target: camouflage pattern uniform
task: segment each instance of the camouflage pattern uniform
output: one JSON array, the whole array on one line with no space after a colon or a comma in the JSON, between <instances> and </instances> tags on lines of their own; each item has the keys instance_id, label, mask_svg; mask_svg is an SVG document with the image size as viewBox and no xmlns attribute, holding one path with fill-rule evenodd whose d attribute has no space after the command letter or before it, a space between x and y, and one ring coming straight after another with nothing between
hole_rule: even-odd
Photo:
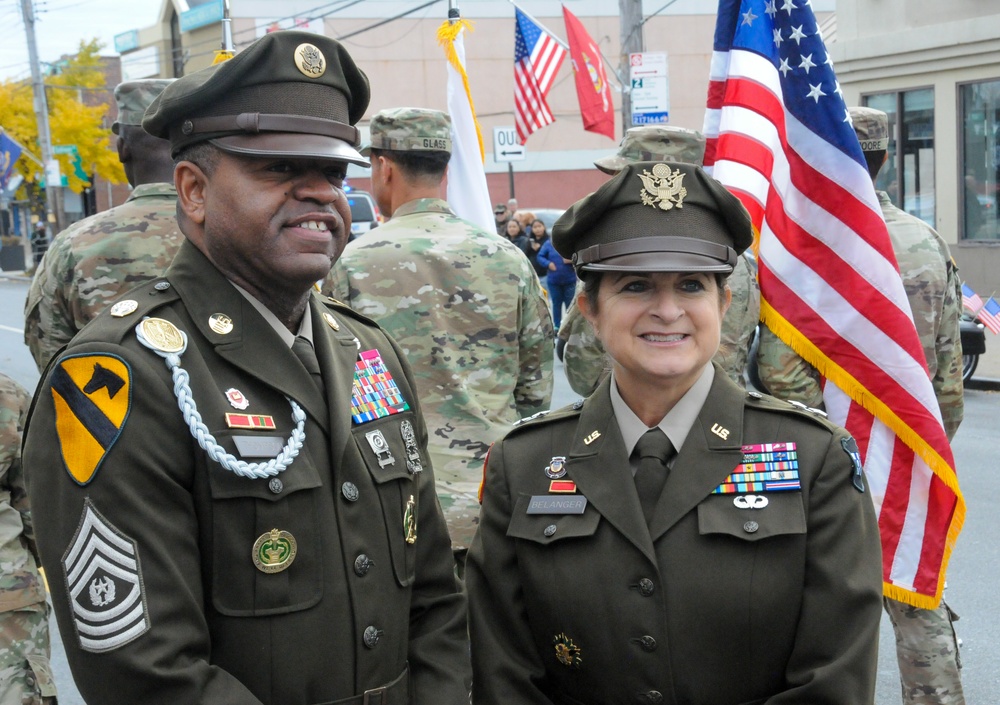
<instances>
[{"instance_id":1,"label":"camouflage pattern uniform","mask_svg":"<svg viewBox=\"0 0 1000 705\"><path fill-rule=\"evenodd\" d=\"M727 282L732 291L732 303L723 321L720 347L714 358L733 381L744 387L744 374L751 340L759 319L760 307L755 262L743 254ZM663 161L702 164L706 140L698 132L678 127L656 125L631 128L627 131L617 152L594 162L599 169L613 175L630 163L640 161ZM566 375L572 389L583 396L589 396L597 387L605 372L610 369L603 347L574 302L563 320L558 336L565 342L563 359Z\"/></svg>"},{"instance_id":2,"label":"camouflage pattern uniform","mask_svg":"<svg viewBox=\"0 0 1000 705\"><path fill-rule=\"evenodd\" d=\"M124 204L75 223L57 236L34 276L25 305L25 341L41 372L51 357L104 308L121 294L162 274L172 260L183 239L176 222L176 192L172 184L155 183L138 186Z\"/></svg>"},{"instance_id":3,"label":"camouflage pattern uniform","mask_svg":"<svg viewBox=\"0 0 1000 705\"><path fill-rule=\"evenodd\" d=\"M7 376L0 374L0 705L34 705L53 702L56 694L49 663L50 647L45 588L38 570L39 564L20 457L21 436L30 400L28 393Z\"/></svg>"},{"instance_id":4,"label":"camouflage pattern uniform","mask_svg":"<svg viewBox=\"0 0 1000 705\"><path fill-rule=\"evenodd\" d=\"M485 456L490 444L508 431L517 420L549 408L553 382L553 323L537 278L527 258L515 245L456 216L444 200L422 197L399 206L383 226L348 244L324 285L324 292L377 321L400 345L413 368L414 379L429 431L428 444L440 499L455 549L468 548L477 528L479 512L478 493ZM435 135L438 128L446 141L449 128L435 124L435 116L448 117L439 112L410 109L379 112L372 121L372 147L390 149L419 149L417 135Z\"/></svg>"},{"instance_id":5,"label":"camouflage pattern uniform","mask_svg":"<svg viewBox=\"0 0 1000 705\"><path fill-rule=\"evenodd\" d=\"M76 222L56 236L34 276L25 305L25 341L41 373L55 353L119 295L162 274L171 262L183 239L176 223L176 192L172 183L147 183L137 186L124 204ZM140 126L146 109L173 79L147 79L120 83L114 90L119 115L110 129L118 136L121 125Z\"/></svg>"},{"instance_id":6,"label":"camouflage pattern uniform","mask_svg":"<svg viewBox=\"0 0 1000 705\"><path fill-rule=\"evenodd\" d=\"M895 207L884 191L877 194L926 360L948 438L952 439L963 417L962 355L959 323L961 312L961 283L947 245L937 232L921 220ZM887 598L883 601L894 627L903 705L962 705L965 701L960 678L961 661L953 623L958 617L943 600L936 609L921 609ZM796 400L815 408L824 408L819 373L762 325L757 357L759 375L770 393L780 398ZM863 146L877 148L888 133L877 110L851 108L851 116Z\"/></svg>"}]
</instances>

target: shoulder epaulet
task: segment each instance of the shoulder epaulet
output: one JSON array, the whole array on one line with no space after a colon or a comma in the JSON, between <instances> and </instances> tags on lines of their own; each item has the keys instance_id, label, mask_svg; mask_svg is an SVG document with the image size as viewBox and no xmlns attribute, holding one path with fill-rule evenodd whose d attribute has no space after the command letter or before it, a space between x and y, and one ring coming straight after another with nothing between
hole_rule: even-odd
<instances>
[{"instance_id":1,"label":"shoulder epaulet","mask_svg":"<svg viewBox=\"0 0 1000 705\"><path fill-rule=\"evenodd\" d=\"M117 342L133 334L134 328L143 318L154 315L156 310L179 299L179 295L166 278L158 277L120 296L116 301L109 305L86 327L74 339L74 343L85 342L92 337L96 340Z\"/></svg>"},{"instance_id":2,"label":"shoulder epaulet","mask_svg":"<svg viewBox=\"0 0 1000 705\"><path fill-rule=\"evenodd\" d=\"M791 413L812 420L827 428L836 427L828 419L826 413L822 410L810 407L798 401L792 400L783 400L752 390L746 392L748 405L758 408L762 408L785 413Z\"/></svg>"},{"instance_id":3,"label":"shoulder epaulet","mask_svg":"<svg viewBox=\"0 0 1000 705\"><path fill-rule=\"evenodd\" d=\"M576 402L558 409L541 411L527 417L522 418L515 422L512 430L518 430L527 427L531 427L559 421L578 416L583 406L583 399Z\"/></svg>"},{"instance_id":4,"label":"shoulder epaulet","mask_svg":"<svg viewBox=\"0 0 1000 705\"><path fill-rule=\"evenodd\" d=\"M379 327L378 322L371 318L354 310L347 304L335 298L323 295L319 297L320 302L327 308L335 311L341 316L350 318L371 327Z\"/></svg>"}]
</instances>

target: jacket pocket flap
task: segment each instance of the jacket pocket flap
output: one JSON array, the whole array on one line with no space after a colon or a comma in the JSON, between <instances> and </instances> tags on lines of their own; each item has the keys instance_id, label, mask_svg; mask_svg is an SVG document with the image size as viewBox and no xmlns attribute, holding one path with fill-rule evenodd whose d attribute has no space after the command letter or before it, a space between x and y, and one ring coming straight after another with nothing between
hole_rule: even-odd
<instances>
[{"instance_id":1,"label":"jacket pocket flap","mask_svg":"<svg viewBox=\"0 0 1000 705\"><path fill-rule=\"evenodd\" d=\"M776 492L759 495L710 495L698 507L699 534L727 534L746 541L757 541L774 536L806 533L806 522L802 493L798 491ZM762 502L753 500L742 502L749 505L757 504L759 508L742 508L733 501L742 497L766 498L766 506L759 506Z\"/></svg>"}]
</instances>

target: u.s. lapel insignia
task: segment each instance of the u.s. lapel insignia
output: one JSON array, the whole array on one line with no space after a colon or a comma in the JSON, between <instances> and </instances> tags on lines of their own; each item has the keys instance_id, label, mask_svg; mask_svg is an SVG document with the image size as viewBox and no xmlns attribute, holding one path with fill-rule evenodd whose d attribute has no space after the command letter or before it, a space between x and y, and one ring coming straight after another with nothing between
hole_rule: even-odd
<instances>
[{"instance_id":1,"label":"u.s. lapel insignia","mask_svg":"<svg viewBox=\"0 0 1000 705\"><path fill-rule=\"evenodd\" d=\"M730 431L719 424L715 422L711 429L712 433L718 436L723 440L727 440L730 433Z\"/></svg>"},{"instance_id":2,"label":"u.s. lapel insignia","mask_svg":"<svg viewBox=\"0 0 1000 705\"><path fill-rule=\"evenodd\" d=\"M249 406L249 401L239 389L231 388L225 391L225 395L232 407L241 410L246 410Z\"/></svg>"},{"instance_id":3,"label":"u.s. lapel insignia","mask_svg":"<svg viewBox=\"0 0 1000 705\"><path fill-rule=\"evenodd\" d=\"M687 194L687 190L682 184L684 175L679 169L672 171L667 164L660 163L653 167L652 172L645 170L638 175L643 184L644 188L640 195L642 203L666 211L676 208L682 208L683 201Z\"/></svg>"},{"instance_id":4,"label":"u.s. lapel insignia","mask_svg":"<svg viewBox=\"0 0 1000 705\"><path fill-rule=\"evenodd\" d=\"M400 425L400 432L403 439L406 455L406 463L408 472L415 474L422 472L422 465L421 461L415 433L412 423L408 420L403 420Z\"/></svg>"},{"instance_id":5,"label":"u.s. lapel insignia","mask_svg":"<svg viewBox=\"0 0 1000 705\"><path fill-rule=\"evenodd\" d=\"M392 454L389 446L385 438L380 430L377 429L372 431L367 432L365 436L381 467L394 464L395 460Z\"/></svg>"},{"instance_id":6,"label":"u.s. lapel insignia","mask_svg":"<svg viewBox=\"0 0 1000 705\"><path fill-rule=\"evenodd\" d=\"M110 310L110 316L118 318L125 317L135 312L138 308L138 302L131 299L126 299L115 303Z\"/></svg>"},{"instance_id":7,"label":"u.s. lapel insignia","mask_svg":"<svg viewBox=\"0 0 1000 705\"><path fill-rule=\"evenodd\" d=\"M286 570L293 562L297 554L297 542L290 532L273 529L258 538L253 545L252 554L252 560L259 571L271 574Z\"/></svg>"},{"instance_id":8,"label":"u.s. lapel insignia","mask_svg":"<svg viewBox=\"0 0 1000 705\"><path fill-rule=\"evenodd\" d=\"M544 471L547 477L551 479L558 479L564 477L566 473L565 463L566 459L564 456L555 456L551 458L549 465L545 467Z\"/></svg>"},{"instance_id":9,"label":"u.s. lapel insignia","mask_svg":"<svg viewBox=\"0 0 1000 705\"><path fill-rule=\"evenodd\" d=\"M417 539L417 529L416 506L414 495L410 495L405 508L403 522L404 537L407 544L414 544Z\"/></svg>"},{"instance_id":10,"label":"u.s. lapel insignia","mask_svg":"<svg viewBox=\"0 0 1000 705\"><path fill-rule=\"evenodd\" d=\"M57 364L51 375L50 382L55 414L56 430L64 463L71 477L80 485L86 485L93 479L100 464L119 437L129 414L131 399L131 376L129 367L120 358L107 355L82 355L65 358Z\"/></svg>"},{"instance_id":11,"label":"u.s. lapel insignia","mask_svg":"<svg viewBox=\"0 0 1000 705\"><path fill-rule=\"evenodd\" d=\"M212 331L221 335L226 335L232 332L234 328L233 320L227 315L222 313L213 313L209 319L209 326Z\"/></svg>"},{"instance_id":12,"label":"u.s. lapel insignia","mask_svg":"<svg viewBox=\"0 0 1000 705\"><path fill-rule=\"evenodd\" d=\"M588 436L584 438L585 445L589 445L593 443L597 439L602 435L598 430L593 430Z\"/></svg>"},{"instance_id":13,"label":"u.s. lapel insignia","mask_svg":"<svg viewBox=\"0 0 1000 705\"><path fill-rule=\"evenodd\" d=\"M563 633L559 633L553 637L553 642L556 658L559 663L568 667L575 668L579 668L582 663L582 650L572 640L572 639Z\"/></svg>"}]
</instances>

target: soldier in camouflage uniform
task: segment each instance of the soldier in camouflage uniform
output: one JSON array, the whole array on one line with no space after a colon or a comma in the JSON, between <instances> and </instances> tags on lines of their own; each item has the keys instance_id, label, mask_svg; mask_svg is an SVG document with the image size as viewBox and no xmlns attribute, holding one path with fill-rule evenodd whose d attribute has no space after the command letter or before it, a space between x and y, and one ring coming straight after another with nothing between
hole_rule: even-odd
<instances>
[{"instance_id":1,"label":"soldier in camouflage uniform","mask_svg":"<svg viewBox=\"0 0 1000 705\"><path fill-rule=\"evenodd\" d=\"M34 276L25 305L25 341L41 372L53 355L120 294L162 274L172 260L183 239L176 222L176 192L173 185L173 166L167 141L147 134L140 124L146 108L171 80L149 79L121 83L114 89L119 115L111 129L116 135L119 158L134 189L124 204L74 223L55 238Z\"/></svg>"},{"instance_id":2,"label":"soldier in camouflage uniform","mask_svg":"<svg viewBox=\"0 0 1000 705\"><path fill-rule=\"evenodd\" d=\"M28 393L7 376L0 374L0 705L15 705L53 703L56 693L49 664L50 646L45 588L38 570L40 563L36 549L20 456L21 437L30 400Z\"/></svg>"},{"instance_id":3,"label":"soldier in camouflage uniform","mask_svg":"<svg viewBox=\"0 0 1000 705\"><path fill-rule=\"evenodd\" d=\"M919 219L895 207L884 191L877 194L922 346L948 438L952 439L963 417L962 356L959 323L961 312L961 283L946 243L932 228ZM953 622L957 617L943 599L936 609L921 609L887 598L883 601L895 631L903 704L908 705L960 705L965 702L960 677L961 664ZM760 378L774 396L798 401L815 408L823 408L820 374L762 325L757 357ZM850 114L873 180L886 159L888 140L888 124L886 114L869 108L850 108Z\"/></svg>"},{"instance_id":4,"label":"soldier in camouflage uniform","mask_svg":"<svg viewBox=\"0 0 1000 705\"><path fill-rule=\"evenodd\" d=\"M714 359L738 385L744 386L744 374L751 340L759 319L760 307L755 262L745 254L740 256L727 282L732 292L732 303L723 320L721 343ZM641 126L627 130L617 153L594 162L599 169L613 176L630 163L640 161L663 161L702 164L705 146L704 137L696 131L670 126ZM564 318L558 337L564 342L563 359L567 378L573 390L584 396L590 396L609 367L604 348L574 303Z\"/></svg>"},{"instance_id":5,"label":"soldier in camouflage uniform","mask_svg":"<svg viewBox=\"0 0 1000 705\"><path fill-rule=\"evenodd\" d=\"M477 494L487 448L519 419L549 408L552 390L553 324L536 275L526 257L515 245L458 217L439 196L451 149L450 118L443 112L414 108L382 110L371 120L372 191L381 210L392 217L385 225L349 244L334 266L323 290L357 311L375 319L399 343L408 356L430 433L429 447L439 492L459 566L475 532L479 513Z\"/></svg>"}]
</instances>

